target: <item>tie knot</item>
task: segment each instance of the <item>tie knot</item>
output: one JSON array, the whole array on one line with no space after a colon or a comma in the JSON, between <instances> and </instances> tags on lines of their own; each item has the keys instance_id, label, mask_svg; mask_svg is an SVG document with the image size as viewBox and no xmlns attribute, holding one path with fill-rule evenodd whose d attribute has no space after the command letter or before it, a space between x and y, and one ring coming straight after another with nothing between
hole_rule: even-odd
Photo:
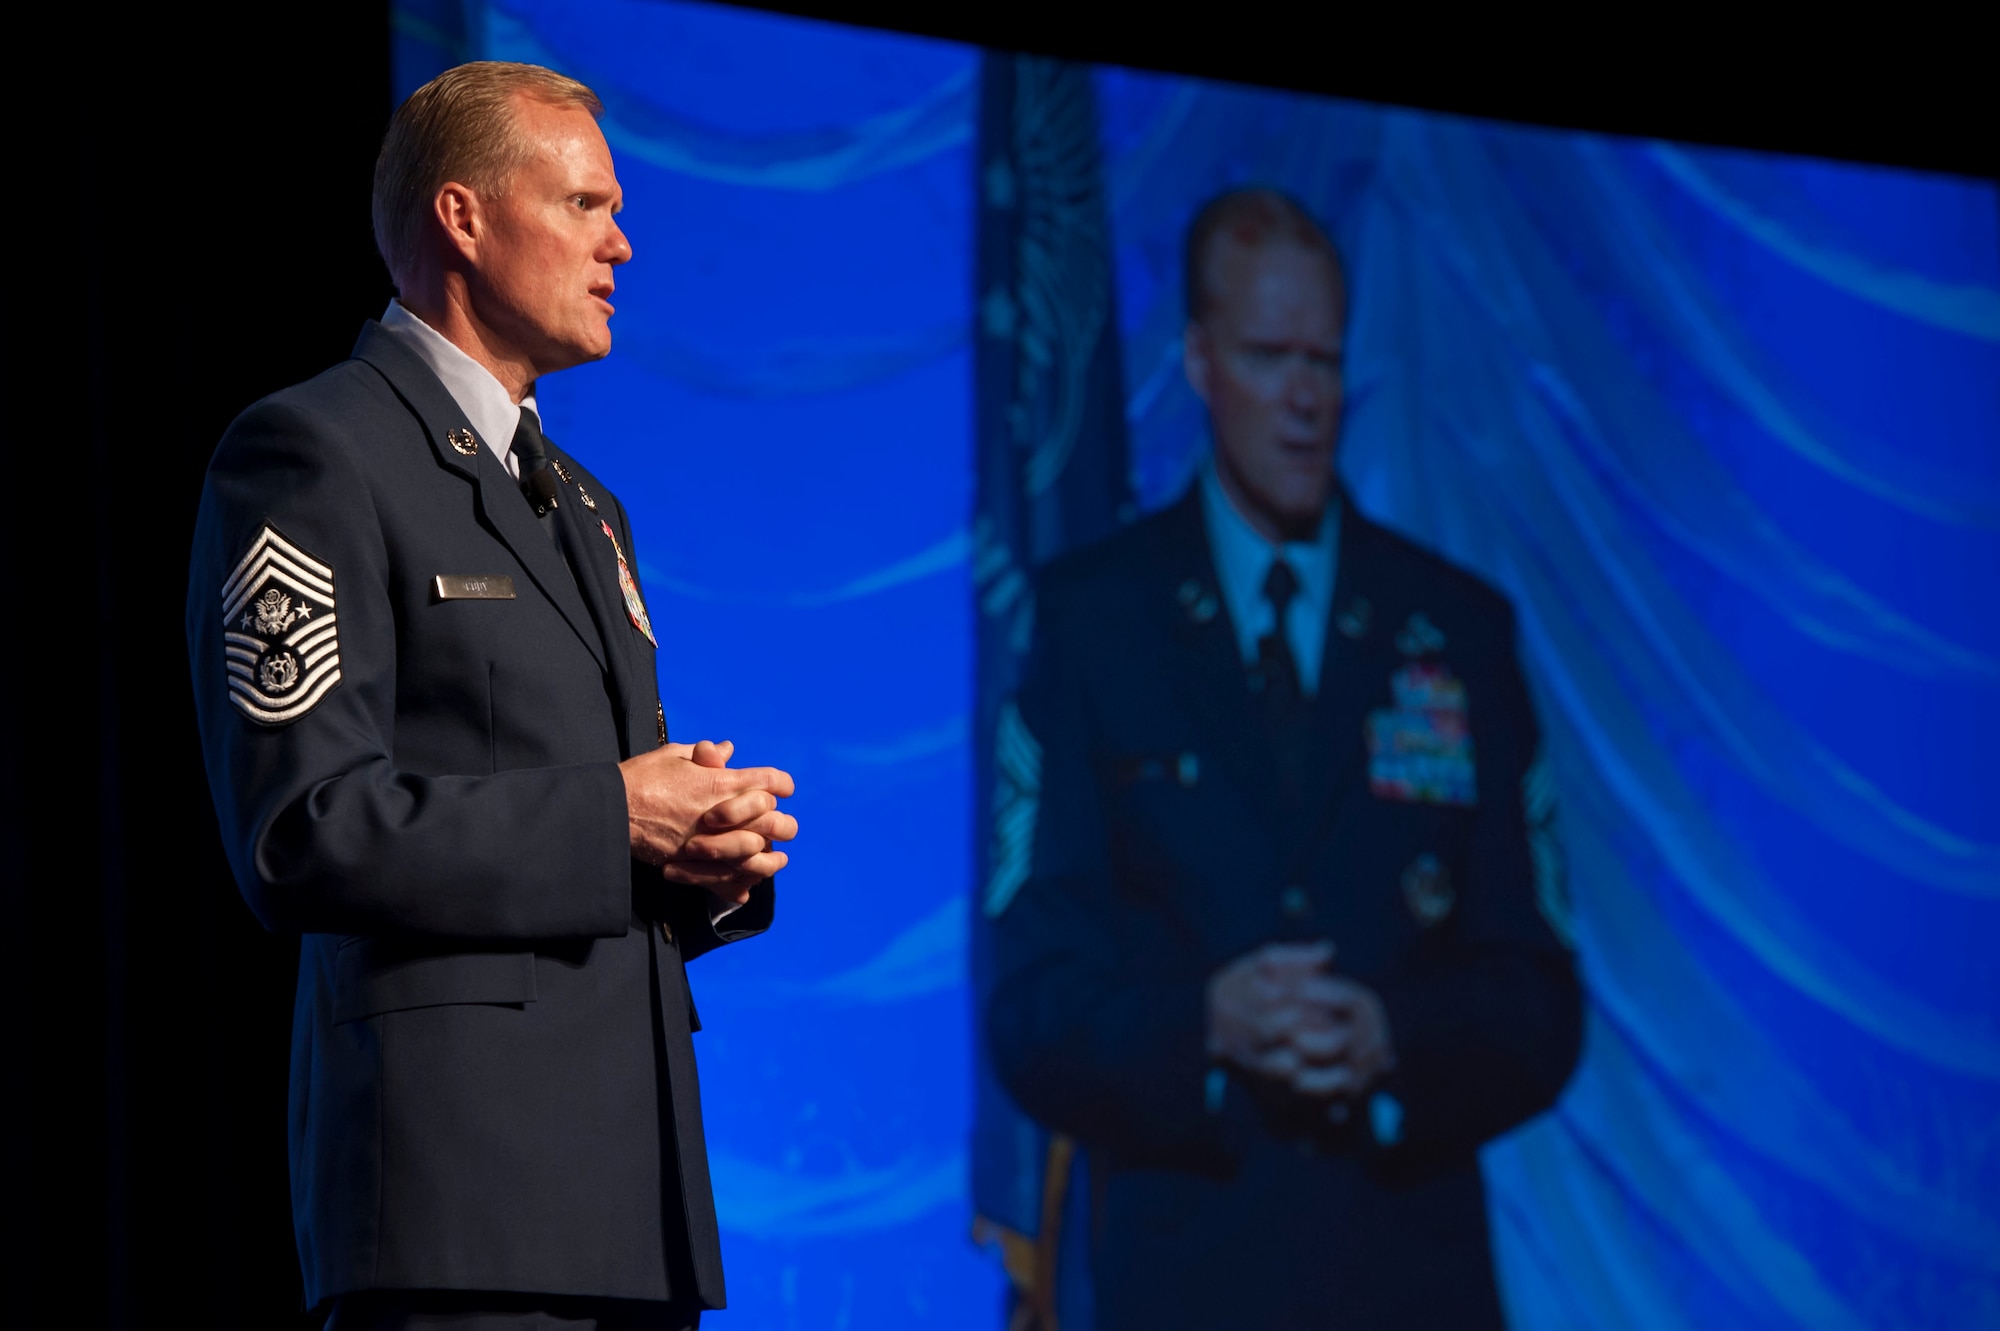
<instances>
[{"instance_id":1,"label":"tie knot","mask_svg":"<svg viewBox=\"0 0 2000 1331\"><path fill-rule=\"evenodd\" d=\"M1263 584L1263 592L1279 616L1281 621L1289 602L1297 594L1300 585L1296 574L1285 558L1275 558Z\"/></svg>"},{"instance_id":2,"label":"tie knot","mask_svg":"<svg viewBox=\"0 0 2000 1331\"><path fill-rule=\"evenodd\" d=\"M524 478L545 464L547 455L547 441L541 430L538 416L532 409L523 407L512 443L512 448L518 463L520 474Z\"/></svg>"}]
</instances>

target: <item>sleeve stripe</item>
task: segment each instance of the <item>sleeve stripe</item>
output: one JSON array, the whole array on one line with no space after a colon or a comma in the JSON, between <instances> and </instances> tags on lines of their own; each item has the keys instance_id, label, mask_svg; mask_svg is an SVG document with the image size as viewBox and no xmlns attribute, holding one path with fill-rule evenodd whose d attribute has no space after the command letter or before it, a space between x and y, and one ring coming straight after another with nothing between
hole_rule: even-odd
<instances>
[{"instance_id":1,"label":"sleeve stripe","mask_svg":"<svg viewBox=\"0 0 2000 1331\"><path fill-rule=\"evenodd\" d=\"M337 667L337 654L327 663L331 667L325 675L309 684L305 693L285 706L269 699L253 686L233 674L229 681L230 700L239 710L254 720L268 724L276 724L291 720L309 710L341 680L341 674Z\"/></svg>"},{"instance_id":2,"label":"sleeve stripe","mask_svg":"<svg viewBox=\"0 0 2000 1331\"><path fill-rule=\"evenodd\" d=\"M225 583L222 590L222 599L226 605L241 591L244 583L256 581L255 571L266 554L273 553L290 565L296 575L309 582L317 583L321 595L331 595L333 570L304 552L266 525Z\"/></svg>"},{"instance_id":3,"label":"sleeve stripe","mask_svg":"<svg viewBox=\"0 0 2000 1331\"><path fill-rule=\"evenodd\" d=\"M266 575L303 596L315 597L330 605L334 599L332 585L317 579L301 578L284 562L274 559L260 564L252 571L254 575L237 593L234 599L225 603L224 614L225 621L236 617L264 582Z\"/></svg>"}]
</instances>

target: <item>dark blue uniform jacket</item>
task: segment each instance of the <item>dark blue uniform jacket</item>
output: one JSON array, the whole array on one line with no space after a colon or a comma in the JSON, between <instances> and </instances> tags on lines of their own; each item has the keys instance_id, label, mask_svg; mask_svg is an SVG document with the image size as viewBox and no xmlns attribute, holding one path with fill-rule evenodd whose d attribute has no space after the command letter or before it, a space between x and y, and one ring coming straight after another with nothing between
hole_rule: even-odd
<instances>
[{"instance_id":1,"label":"dark blue uniform jacket","mask_svg":"<svg viewBox=\"0 0 2000 1331\"><path fill-rule=\"evenodd\" d=\"M1578 1056L1581 1000L1561 926L1560 877L1531 706L1516 662L1513 612L1497 592L1345 507L1323 665L1303 768L1280 780L1215 579L1197 493L1045 571L1020 711L1043 751L1031 875L996 922L996 982L986 1018L999 1075L1029 1114L1085 1143L1095 1163L1095 1285L1100 1328L1478 1327L1499 1325L1476 1148L1552 1104ZM1229 961L1271 940L1332 939L1338 968L1382 995L1399 1064L1386 1086L1403 1110L1395 1145L1378 1140L1365 1111L1343 1123L1233 1075L1217 1104L1206 1092L1205 982Z\"/></svg>"},{"instance_id":2,"label":"dark blue uniform jacket","mask_svg":"<svg viewBox=\"0 0 2000 1331\"><path fill-rule=\"evenodd\" d=\"M550 450L568 476L555 514L568 565L498 459L511 441L473 439L464 415L427 366L372 323L345 364L252 406L224 435L206 478L190 573L187 630L205 759L226 848L243 895L266 928L303 935L294 1027L289 1132L295 1222L309 1304L352 1290L418 1288L518 1291L722 1305L723 1282L700 1114L685 960L770 924L770 883L716 932L701 892L672 887L631 859L620 760L664 742L653 646L626 607L618 560L636 580L629 521L611 492L566 452Z\"/></svg>"}]
</instances>

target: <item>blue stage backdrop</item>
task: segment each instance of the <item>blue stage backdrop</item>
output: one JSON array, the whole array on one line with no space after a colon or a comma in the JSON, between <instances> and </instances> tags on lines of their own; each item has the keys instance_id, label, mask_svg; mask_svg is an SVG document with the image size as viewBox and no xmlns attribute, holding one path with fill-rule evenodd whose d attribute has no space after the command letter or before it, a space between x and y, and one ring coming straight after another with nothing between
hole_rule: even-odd
<instances>
[{"instance_id":1,"label":"blue stage backdrop","mask_svg":"<svg viewBox=\"0 0 2000 1331\"><path fill-rule=\"evenodd\" d=\"M1201 412L1179 374L1180 236L1198 201L1232 183L1279 184L1323 216L1349 254L1355 295L1342 471L1365 510L1503 586L1516 601L1564 812L1572 930L1591 995L1585 1062L1559 1107L1486 1152L1498 1262L1513 1321L1530 1328L1950 1328L2000 1324L2000 851L1993 812L2000 779L2000 192L1988 182L1526 128L1106 69L1045 78L1095 115L1105 280L1055 283L1073 332L1103 300L1096 383L1122 391L1124 426L1078 431L1055 479L1115 521L1173 498L1205 445ZM804 830L774 932L695 967L709 1132L734 1307L719 1321L740 1328L998 1327L1006 1285L996 1255L971 1243L974 1206L1030 1226L1045 1153L976 1082L969 940L996 868L993 755L1008 569L1026 573L1066 531L994 496L976 373L979 339L1014 335L980 282L994 139L981 133L982 53L953 45L723 8L642 0L399 0L396 61L403 92L457 58L534 60L581 78L603 95L637 259L621 273L613 357L543 386L550 433L587 458L630 505L676 734L734 738L746 759L793 769ZM1104 488L1105 449L1122 450L1125 495Z\"/></svg>"}]
</instances>

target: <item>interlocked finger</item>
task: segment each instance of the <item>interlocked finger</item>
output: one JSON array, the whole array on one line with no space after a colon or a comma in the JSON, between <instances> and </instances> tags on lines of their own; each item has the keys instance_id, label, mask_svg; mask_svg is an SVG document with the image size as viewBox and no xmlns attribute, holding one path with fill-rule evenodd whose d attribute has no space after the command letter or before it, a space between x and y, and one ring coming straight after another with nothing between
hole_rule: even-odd
<instances>
[{"instance_id":1,"label":"interlocked finger","mask_svg":"<svg viewBox=\"0 0 2000 1331\"><path fill-rule=\"evenodd\" d=\"M715 805L703 816L702 823L705 830L713 832L742 828L774 811L777 804L777 796L764 788L755 788L725 798Z\"/></svg>"},{"instance_id":2,"label":"interlocked finger","mask_svg":"<svg viewBox=\"0 0 2000 1331\"><path fill-rule=\"evenodd\" d=\"M689 839L676 860L722 863L742 861L769 849L769 841L758 832L746 828L728 831L702 834Z\"/></svg>"},{"instance_id":3,"label":"interlocked finger","mask_svg":"<svg viewBox=\"0 0 2000 1331\"><path fill-rule=\"evenodd\" d=\"M739 904L747 900L749 891L757 882L775 875L788 864L788 856L778 851L762 851L737 861L719 860L676 860L661 867L661 874L667 880L699 887L718 897Z\"/></svg>"},{"instance_id":4,"label":"interlocked finger","mask_svg":"<svg viewBox=\"0 0 2000 1331\"><path fill-rule=\"evenodd\" d=\"M1352 981L1341 977L1315 975L1303 978L1297 991L1301 1000L1343 1017L1349 1016L1365 997L1365 991Z\"/></svg>"},{"instance_id":5,"label":"interlocked finger","mask_svg":"<svg viewBox=\"0 0 2000 1331\"><path fill-rule=\"evenodd\" d=\"M1351 1026L1344 1024L1302 1027L1293 1034L1291 1042L1306 1063L1315 1065L1331 1063L1352 1056L1355 1036Z\"/></svg>"},{"instance_id":6,"label":"interlocked finger","mask_svg":"<svg viewBox=\"0 0 2000 1331\"><path fill-rule=\"evenodd\" d=\"M1350 1064L1344 1062L1326 1066L1304 1066L1291 1077L1293 1089L1301 1094L1311 1096L1332 1096L1351 1095L1359 1089L1360 1077Z\"/></svg>"},{"instance_id":7,"label":"interlocked finger","mask_svg":"<svg viewBox=\"0 0 2000 1331\"><path fill-rule=\"evenodd\" d=\"M750 790L763 790L780 797L789 797L795 792L795 786L792 777L780 769L769 767L755 767L736 769L716 769L717 790L728 797Z\"/></svg>"},{"instance_id":8,"label":"interlocked finger","mask_svg":"<svg viewBox=\"0 0 2000 1331\"><path fill-rule=\"evenodd\" d=\"M798 826L796 818L781 811L772 811L738 829L757 833L769 842L788 841L796 837Z\"/></svg>"}]
</instances>

